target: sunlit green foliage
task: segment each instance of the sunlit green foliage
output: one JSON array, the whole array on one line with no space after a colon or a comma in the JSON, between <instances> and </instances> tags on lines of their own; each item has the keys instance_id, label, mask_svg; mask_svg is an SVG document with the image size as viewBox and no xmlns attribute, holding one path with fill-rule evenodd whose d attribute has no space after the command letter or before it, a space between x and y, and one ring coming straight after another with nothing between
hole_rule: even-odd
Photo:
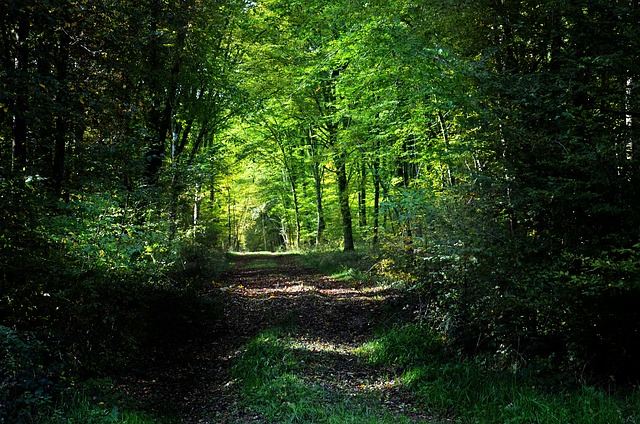
<instances>
[{"instance_id":1,"label":"sunlit green foliage","mask_svg":"<svg viewBox=\"0 0 640 424\"><path fill-rule=\"evenodd\" d=\"M0 12L0 318L10 326L69 344L71 351L94 358L80 368L96 370L142 342L131 322L150 318L136 303L146 294L186 296L223 266L213 249L275 250L374 246L379 276L417 291L425 303L423 319L443 334L450 349L472 354L515 355L533 361L544 358L548 367L596 383L634 384L640 376L638 330L639 152L639 9L635 2L600 0L585 2L537 1L281 1L204 0L127 2L79 0L11 1ZM73 339L83 330L90 334L86 343ZM90 313L104 319L89 321Z\"/></svg>"}]
</instances>

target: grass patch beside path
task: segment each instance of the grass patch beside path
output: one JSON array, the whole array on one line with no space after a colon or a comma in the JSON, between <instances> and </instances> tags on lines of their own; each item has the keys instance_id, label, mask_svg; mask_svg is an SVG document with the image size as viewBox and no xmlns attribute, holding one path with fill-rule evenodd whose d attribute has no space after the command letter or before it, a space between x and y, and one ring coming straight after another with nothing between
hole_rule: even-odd
<instances>
[{"instance_id":1,"label":"grass patch beside path","mask_svg":"<svg viewBox=\"0 0 640 424\"><path fill-rule=\"evenodd\" d=\"M640 422L640 391L617 395L587 386L572 386L551 392L545 383L525 368L509 371L491 369L479 359L465 359L443 355L440 338L424 326L411 324L396 327L361 347L358 351L363 358L376 366L395 365L401 372L400 380L405 388L413 392L426 409L436 416L454 417L462 422L481 423L588 423L592 424L633 423Z\"/></svg>"},{"instance_id":2,"label":"grass patch beside path","mask_svg":"<svg viewBox=\"0 0 640 424\"><path fill-rule=\"evenodd\" d=\"M244 266L244 269L250 270L267 269L274 269L278 268L278 264L276 260L270 259L259 259L251 262Z\"/></svg>"},{"instance_id":3,"label":"grass patch beside path","mask_svg":"<svg viewBox=\"0 0 640 424\"><path fill-rule=\"evenodd\" d=\"M264 269L266 270L279 268L277 257L297 255L296 253L290 252L250 252L246 253L238 252L232 252L228 254L229 268L235 265L239 261L245 259L251 259L242 265L243 268L249 270L257 270Z\"/></svg>"},{"instance_id":4,"label":"grass patch beside path","mask_svg":"<svg viewBox=\"0 0 640 424\"><path fill-rule=\"evenodd\" d=\"M58 408L54 408L48 416L39 418L39 424L63 424L72 423L95 424L169 424L176 421L169 418L159 418L143 412L122 410L116 406L107 404L90 399L83 395L78 394L72 401Z\"/></svg>"},{"instance_id":5,"label":"grass patch beside path","mask_svg":"<svg viewBox=\"0 0 640 424\"><path fill-rule=\"evenodd\" d=\"M345 252L339 251L314 251L302 252L299 257L300 262L307 266L316 270L320 273L331 277L341 281L346 281L367 282L371 280L370 270L374 264L374 260L368 252L364 251Z\"/></svg>"}]
</instances>

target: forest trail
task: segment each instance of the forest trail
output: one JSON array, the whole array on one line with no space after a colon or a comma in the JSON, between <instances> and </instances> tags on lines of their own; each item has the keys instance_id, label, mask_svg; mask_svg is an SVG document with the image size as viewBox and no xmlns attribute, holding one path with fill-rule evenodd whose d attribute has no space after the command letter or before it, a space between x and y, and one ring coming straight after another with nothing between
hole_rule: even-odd
<instances>
[{"instance_id":1,"label":"forest trail","mask_svg":"<svg viewBox=\"0 0 640 424\"><path fill-rule=\"evenodd\" d=\"M395 290L345 282L321 275L301 265L295 255L255 254L236 255L234 266L203 295L223 296L223 315L216 328L211 328L178 348L152 355L145 368L121 379L118 389L138 401L148 410L161 415L178 416L183 423L260 423L268 421L242 404L236 382L232 379L231 370L245 343L267 329L285 328L296 338L296 346L305 351L305 374L317 384L346 396L366 395L391 413L398 413L416 422L428 421L428 417L414 408L409 394L400 390L393 376L393 370L376 368L356 358L355 350L372 335L373 329L407 318L403 300Z\"/></svg>"}]
</instances>

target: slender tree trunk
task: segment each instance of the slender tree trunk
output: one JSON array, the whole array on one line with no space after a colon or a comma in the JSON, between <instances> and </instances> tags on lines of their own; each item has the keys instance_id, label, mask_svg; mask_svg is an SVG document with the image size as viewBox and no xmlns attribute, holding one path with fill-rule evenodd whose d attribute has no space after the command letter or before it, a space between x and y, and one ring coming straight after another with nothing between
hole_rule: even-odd
<instances>
[{"instance_id":1,"label":"slender tree trunk","mask_svg":"<svg viewBox=\"0 0 640 424\"><path fill-rule=\"evenodd\" d=\"M195 189L193 209L193 236L195 239L197 232L197 228L199 223L200 209L201 198L200 195L200 186L197 182L195 185Z\"/></svg>"},{"instance_id":2,"label":"slender tree trunk","mask_svg":"<svg viewBox=\"0 0 640 424\"><path fill-rule=\"evenodd\" d=\"M204 138L211 134L211 129L209 125L210 121L208 118L203 120L202 124L192 148L189 157L190 164L195 158L203 143Z\"/></svg>"},{"instance_id":3,"label":"slender tree trunk","mask_svg":"<svg viewBox=\"0 0 640 424\"><path fill-rule=\"evenodd\" d=\"M60 31L60 44L58 53L56 57L56 78L61 88L58 92L57 101L61 111L55 119L55 142L52 177L54 186L54 190L57 195L61 195L63 191L64 180L65 176L65 157L67 145L68 119L68 115L65 113L67 100L66 91L66 83L68 71L69 53L69 37L65 31Z\"/></svg>"},{"instance_id":4,"label":"slender tree trunk","mask_svg":"<svg viewBox=\"0 0 640 424\"><path fill-rule=\"evenodd\" d=\"M355 250L353 237L352 218L349 203L349 198L348 181L346 168L347 154L343 146L339 146L338 141L338 132L340 123L335 115L337 111L335 107L336 97L335 87L337 78L345 67L332 70L328 80L322 91L322 101L316 99L320 111L328 121L325 125L327 136L327 144L335 151L334 156L334 163L336 170L337 177L339 202L342 221L343 239L343 248L346 252Z\"/></svg>"},{"instance_id":5,"label":"slender tree trunk","mask_svg":"<svg viewBox=\"0 0 640 424\"><path fill-rule=\"evenodd\" d=\"M232 209L231 205L232 203L230 189L229 187L226 187L227 191L227 210L228 218L227 216L228 226L228 243L227 247L230 251L232 248Z\"/></svg>"},{"instance_id":6,"label":"slender tree trunk","mask_svg":"<svg viewBox=\"0 0 640 424\"><path fill-rule=\"evenodd\" d=\"M151 75L150 88L154 100L150 114L150 125L155 133L150 141L150 147L147 153L147 175L151 183L157 183L159 172L162 166L166 148L166 141L169 135L174 111L174 104L176 100L178 89L178 76L182 70L183 50L185 45L188 25L188 17L182 21L178 27L173 49L174 57L170 67L167 81L163 81L155 74ZM161 40L154 38L151 43L150 50L150 69L163 69L160 56L161 46ZM157 37L159 23L156 17L161 16L162 6L161 1L157 0L152 3L152 13L154 17L151 23L151 31L152 37ZM189 1L182 5L183 13L188 16L188 10L193 2Z\"/></svg>"},{"instance_id":7,"label":"slender tree trunk","mask_svg":"<svg viewBox=\"0 0 640 424\"><path fill-rule=\"evenodd\" d=\"M184 150L188 142L189 136L193 127L194 119L192 118L188 120L188 121L185 127L181 129L180 143L175 147L174 153L176 157L180 156Z\"/></svg>"},{"instance_id":8,"label":"slender tree trunk","mask_svg":"<svg viewBox=\"0 0 640 424\"><path fill-rule=\"evenodd\" d=\"M290 184L291 188L294 207L295 218L296 226L296 248L300 248L301 228L301 222L300 217L298 197L297 188L294 178L290 175L289 176Z\"/></svg>"},{"instance_id":9,"label":"slender tree trunk","mask_svg":"<svg viewBox=\"0 0 640 424\"><path fill-rule=\"evenodd\" d=\"M437 114L440 128L444 144L445 150L448 154L449 150L450 142L446 125L444 116L441 111L438 111ZM443 186L445 181L447 182L449 186L453 186L455 183L454 178L451 171L451 167L449 163L444 166L446 166L446 177L443 178Z\"/></svg>"},{"instance_id":10,"label":"slender tree trunk","mask_svg":"<svg viewBox=\"0 0 640 424\"><path fill-rule=\"evenodd\" d=\"M16 98L13 119L13 129L12 160L11 165L12 171L22 170L26 166L27 160L27 130L28 88L26 83L28 72L29 47L27 42L30 30L30 22L26 12L23 12L19 20L16 37L17 51L15 64L19 80L18 92Z\"/></svg>"},{"instance_id":11,"label":"slender tree trunk","mask_svg":"<svg viewBox=\"0 0 640 424\"><path fill-rule=\"evenodd\" d=\"M359 227L364 228L367 224L367 220L366 197L366 175L367 173L365 161L363 159L360 165L360 188L358 196Z\"/></svg>"},{"instance_id":12,"label":"slender tree trunk","mask_svg":"<svg viewBox=\"0 0 640 424\"><path fill-rule=\"evenodd\" d=\"M375 157L373 164L373 173L374 195L373 222L373 235L372 242L374 246L377 246L379 242L379 226L380 204L380 190L381 186L380 171L380 157Z\"/></svg>"},{"instance_id":13,"label":"slender tree trunk","mask_svg":"<svg viewBox=\"0 0 640 424\"><path fill-rule=\"evenodd\" d=\"M352 220L351 212L349 204L348 181L346 169L346 154L342 152L336 155L337 178L338 186L338 195L342 220L343 238L343 247L344 251L351 251L355 250L353 237Z\"/></svg>"},{"instance_id":14,"label":"slender tree trunk","mask_svg":"<svg viewBox=\"0 0 640 424\"><path fill-rule=\"evenodd\" d=\"M149 69L152 70L149 76L149 89L152 100L151 109L149 112L149 127L155 133L150 135L148 140L149 148L145 155L146 163L146 167L145 174L151 184L157 183L158 173L162 165L164 152L164 138L161 137L160 131L162 116L162 99L164 98L162 82L159 75L161 69L160 44L160 40L158 40L158 31L159 21L162 10L162 6L160 0L153 0L151 6L151 19L149 33L150 44L149 47Z\"/></svg>"},{"instance_id":15,"label":"slender tree trunk","mask_svg":"<svg viewBox=\"0 0 640 424\"><path fill-rule=\"evenodd\" d=\"M326 224L324 216L323 205L322 180L320 168L320 164L316 162L313 166L314 168L314 187L316 203L316 240L315 244L318 246L323 243L323 235L326 228Z\"/></svg>"},{"instance_id":16,"label":"slender tree trunk","mask_svg":"<svg viewBox=\"0 0 640 424\"><path fill-rule=\"evenodd\" d=\"M633 160L635 151L637 148L634 143L633 128L634 119L630 111L632 109L633 89L633 78L631 75L631 71L627 70L627 74L625 84L625 98L624 105L626 114L625 118L626 134L627 132L625 151L627 160Z\"/></svg>"},{"instance_id":17,"label":"slender tree trunk","mask_svg":"<svg viewBox=\"0 0 640 424\"><path fill-rule=\"evenodd\" d=\"M263 250L266 251L268 250L266 232L266 228L265 217L266 213L264 210L260 212L261 218L262 230L263 246Z\"/></svg>"},{"instance_id":18,"label":"slender tree trunk","mask_svg":"<svg viewBox=\"0 0 640 424\"><path fill-rule=\"evenodd\" d=\"M312 171L313 175L317 217L316 224L316 238L315 243L317 247L323 243L323 234L326 227L323 208L322 177L322 168L318 156L318 150L317 141L312 136L310 127L309 132L309 144L311 149L312 161Z\"/></svg>"}]
</instances>

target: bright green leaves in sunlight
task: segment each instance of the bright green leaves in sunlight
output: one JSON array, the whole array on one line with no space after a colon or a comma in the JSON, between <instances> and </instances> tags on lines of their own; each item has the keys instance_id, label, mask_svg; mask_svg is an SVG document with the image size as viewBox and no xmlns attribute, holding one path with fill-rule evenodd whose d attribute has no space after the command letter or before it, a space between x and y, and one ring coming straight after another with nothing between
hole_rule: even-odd
<instances>
[{"instance_id":1,"label":"bright green leaves in sunlight","mask_svg":"<svg viewBox=\"0 0 640 424\"><path fill-rule=\"evenodd\" d=\"M535 356L550 346L562 350L557 361L586 361L590 353L601 359L592 371L618 373L599 348L609 343L617 347L614 361L628 368L639 349L630 337L612 329L614 320L607 307L598 320L609 330L595 334L587 327L594 315L580 311L586 296L569 282L601 287L593 265L610 253L638 244L637 200L638 174L638 68L632 46L636 46L638 9L630 2L597 1L579 6L554 0L540 2L434 1L367 2L333 1L289 2L270 0L255 3L244 22L243 87L255 102L243 121L234 124L233 135L243 159L237 170L268 177L250 202L266 214L254 213L245 226L250 229L256 247L262 218L281 225L282 249L328 243L348 250L371 243L385 248L385 264L391 263L397 275L412 275L411 284L428 293L435 307L428 319L452 332L448 342L465 351L490 350ZM635 322L634 313L621 302L626 295L638 296L632 272L590 300L621 306L620 320ZM253 184L253 179L235 179L237 185ZM249 189L237 187L237 193L249 193Z\"/></svg>"},{"instance_id":2,"label":"bright green leaves in sunlight","mask_svg":"<svg viewBox=\"0 0 640 424\"><path fill-rule=\"evenodd\" d=\"M309 3L259 1L248 15L244 28L246 32L246 55L241 67L245 75L244 86L256 101L256 108L234 133L239 152L270 173L282 173L282 187L290 192L281 202L284 239L295 239L295 243L285 242L287 247L311 245L326 241L339 242L346 251L354 248L354 241L375 241L380 231L381 204L402 196L403 190L414 186L440 190L453 184L452 167L463 167L456 125L465 98L459 71L462 65L451 56L443 46L435 45L412 25L415 11L407 4L381 5L373 3L316 1ZM266 194L255 204L269 204L275 193ZM384 218L398 219L392 206ZM352 215L357 213L358 226L354 226Z\"/></svg>"}]
</instances>

